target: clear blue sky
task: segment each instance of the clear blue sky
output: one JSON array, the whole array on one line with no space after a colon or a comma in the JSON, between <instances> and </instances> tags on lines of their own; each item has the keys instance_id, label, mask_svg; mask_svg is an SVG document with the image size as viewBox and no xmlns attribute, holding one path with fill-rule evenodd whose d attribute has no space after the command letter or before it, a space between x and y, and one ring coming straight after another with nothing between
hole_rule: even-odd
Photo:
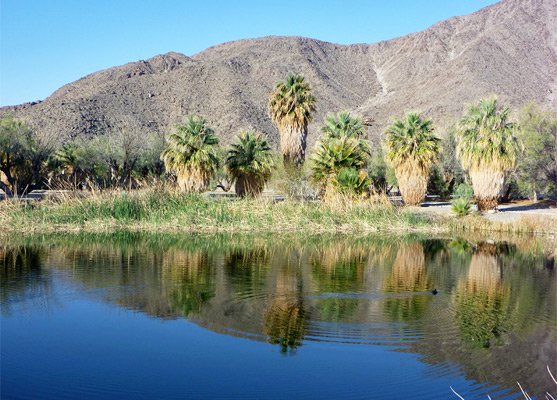
<instances>
[{"instance_id":1,"label":"clear blue sky","mask_svg":"<svg viewBox=\"0 0 557 400\"><path fill-rule=\"evenodd\" d=\"M375 0L341 1L317 0L284 2L203 0L197 1L159 0L0 0L0 106L11 105L44 99L60 87L95 71L173 51L191 55L217 44L233 40L273 35L304 36L340 44L371 43L389 39L422 30L444 19L473 12L497 1L493 0L466 0L462 1L442 0Z\"/></svg>"}]
</instances>

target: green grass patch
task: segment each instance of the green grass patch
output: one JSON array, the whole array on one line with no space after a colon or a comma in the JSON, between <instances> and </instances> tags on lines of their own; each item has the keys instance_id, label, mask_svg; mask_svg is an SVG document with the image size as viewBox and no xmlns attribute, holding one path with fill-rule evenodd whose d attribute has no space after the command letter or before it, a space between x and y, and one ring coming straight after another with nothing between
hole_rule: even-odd
<instances>
[{"instance_id":1,"label":"green grass patch","mask_svg":"<svg viewBox=\"0 0 557 400\"><path fill-rule=\"evenodd\" d=\"M299 232L303 233L366 232L388 231L393 232L462 232L503 228L484 219L464 218L459 220L435 218L429 215L393 205L385 198L357 200L347 197L323 201L288 200L277 202L267 199L213 198L196 194L183 194L175 190L150 188L136 191L111 191L80 196L70 196L57 202L47 201L29 203L9 200L0 202L0 230L6 232L112 232L123 230L142 232L242 232L248 233L265 232ZM528 231L520 226L509 227L504 229L514 229L519 233Z\"/></svg>"}]
</instances>

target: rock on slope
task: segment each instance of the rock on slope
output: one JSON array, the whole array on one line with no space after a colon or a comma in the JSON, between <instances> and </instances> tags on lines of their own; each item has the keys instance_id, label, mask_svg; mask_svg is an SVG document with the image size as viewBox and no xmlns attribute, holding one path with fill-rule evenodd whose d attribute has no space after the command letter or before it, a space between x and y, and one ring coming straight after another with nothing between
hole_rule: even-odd
<instances>
[{"instance_id":1,"label":"rock on slope","mask_svg":"<svg viewBox=\"0 0 557 400\"><path fill-rule=\"evenodd\" d=\"M166 131L189 114L205 115L224 143L230 142L240 129L254 126L266 133L273 144L278 145L278 132L267 114L267 98L275 83L292 71L303 74L311 85L318 100L318 111L310 127L309 146L313 144L319 134L318 130L326 113L347 110L375 119L372 136L376 137L389 122L392 115L400 115L407 109L417 110L437 120L448 117L457 118L463 113L465 104L496 93L502 101L518 107L530 100L547 109L557 109L557 2L553 0L504 0L470 15L448 19L420 32L374 44L338 45L301 37L268 37L230 42L212 47L191 57L176 53L170 53L97 72L62 87L44 101L0 109L0 114L11 113L39 128L56 130L64 137L101 134L113 129L132 127L137 129Z\"/></svg>"}]
</instances>

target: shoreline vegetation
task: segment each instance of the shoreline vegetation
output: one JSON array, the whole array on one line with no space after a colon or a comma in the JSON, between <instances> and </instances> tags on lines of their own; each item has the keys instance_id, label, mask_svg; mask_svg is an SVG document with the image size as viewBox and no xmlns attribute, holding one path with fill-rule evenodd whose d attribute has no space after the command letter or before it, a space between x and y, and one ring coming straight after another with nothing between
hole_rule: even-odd
<instances>
[{"instance_id":1,"label":"shoreline vegetation","mask_svg":"<svg viewBox=\"0 0 557 400\"><path fill-rule=\"evenodd\" d=\"M454 215L440 215L422 208L404 207L393 203L385 196L373 196L367 199L355 199L349 196L331 196L322 201L287 198L281 201L265 196L257 198L217 197L194 193L185 194L176 189L161 185L132 191L116 190L87 192L68 192L56 200L32 201L4 200L0 202L0 237L11 233L34 234L61 233L110 233L122 231L149 233L293 233L308 234L331 233L412 233L461 235L477 233L500 233L510 235L532 235L555 237L557 222L539 218L527 217L510 222L492 221L476 213L459 219Z\"/></svg>"},{"instance_id":2,"label":"shoreline vegetation","mask_svg":"<svg viewBox=\"0 0 557 400\"><path fill-rule=\"evenodd\" d=\"M286 80L277 82L268 99L268 115L277 126L280 138L280 154L274 153L264 133L252 128L242 131L228 148L220 147L218 136L203 116L190 115L167 135L163 132L154 143L143 143L140 132L127 129L99 134L89 141L71 140L61 145L52 141L43 142L25 122L8 117L0 119L0 189L11 197L48 187L73 188L62 196L41 202L8 200L0 202L0 237L13 231L28 234L75 232L106 233L122 231L158 233L326 233L369 233L382 232L462 235L477 232L494 232L516 235L534 234L555 237L557 218L524 214L523 218L486 218L471 209L474 200L480 212L497 212L499 203L526 197L551 201L557 198L555 153L557 126L556 114L543 112L530 105L523 110L520 124L510 121L510 107L499 107L496 95L470 105L462 120L437 132L432 120L421 116L419 112L405 111L403 119L393 117L391 125L384 128L380 145L368 139L372 119L353 116L347 111L327 114L312 152L306 157L308 125L314 117L317 102L305 77L290 72ZM440 213L420 208L428 193L452 202L451 213ZM224 189L223 197L206 195L207 190ZM405 207L387 196L399 192ZM286 196L261 196L266 188ZM233 186L237 197L229 193Z\"/></svg>"}]
</instances>

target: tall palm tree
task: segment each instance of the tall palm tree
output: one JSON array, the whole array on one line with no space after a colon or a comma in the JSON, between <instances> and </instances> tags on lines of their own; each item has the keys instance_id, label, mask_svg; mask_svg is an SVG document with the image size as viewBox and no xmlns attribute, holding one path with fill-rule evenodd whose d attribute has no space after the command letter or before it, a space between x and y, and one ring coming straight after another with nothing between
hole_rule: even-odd
<instances>
[{"instance_id":1,"label":"tall palm tree","mask_svg":"<svg viewBox=\"0 0 557 400\"><path fill-rule=\"evenodd\" d=\"M385 144L388 150L385 158L395 167L395 173L404 203L408 205L419 205L425 198L431 166L439 160L440 145L440 139L433 134L432 120L422 120L419 113L407 112L403 121L393 117L393 124L385 130L386 137Z\"/></svg>"},{"instance_id":2,"label":"tall palm tree","mask_svg":"<svg viewBox=\"0 0 557 400\"><path fill-rule=\"evenodd\" d=\"M206 125L206 120L202 117L197 118L193 116L189 116L184 125L180 124L176 126L176 132L170 135L168 148L162 153L161 157L164 162L167 169L176 174L179 187L186 192L194 191L197 192L202 192L208 187L210 179L215 173L219 166L219 161L217 152L218 140L213 131L210 127Z\"/></svg>"},{"instance_id":3,"label":"tall palm tree","mask_svg":"<svg viewBox=\"0 0 557 400\"><path fill-rule=\"evenodd\" d=\"M268 105L269 114L278 127L281 140L281 149L283 156L283 160L285 164L292 164L296 166L303 164L305 156L307 129L308 125L312 118L312 114L315 110L316 98L310 94L311 88L304 80L303 76L290 73L286 82L279 81L276 86L274 91L270 94Z\"/></svg>"},{"instance_id":4,"label":"tall palm tree","mask_svg":"<svg viewBox=\"0 0 557 400\"><path fill-rule=\"evenodd\" d=\"M324 124L321 128L321 130L328 138L340 138L343 136L361 138L365 135L365 128L360 118L352 117L349 112L343 111L336 115L329 113L325 119Z\"/></svg>"},{"instance_id":5,"label":"tall palm tree","mask_svg":"<svg viewBox=\"0 0 557 400\"><path fill-rule=\"evenodd\" d=\"M469 170L475 197L477 201L479 211L496 209L498 204L498 198L505 186L505 181L508 171L514 167L522 146L515 135L516 124L508 121L510 107L505 107L500 111L498 111L496 96L488 99L481 99L478 105L469 105L468 112L460 121L459 132L459 140L457 146L457 153L464 168Z\"/></svg>"},{"instance_id":6,"label":"tall palm tree","mask_svg":"<svg viewBox=\"0 0 557 400\"><path fill-rule=\"evenodd\" d=\"M261 134L251 129L241 133L237 138L237 143L233 144L226 161L226 166L229 174L235 182L236 194L242 197L249 196L258 196L262 191L265 184L270 178L273 164L271 149L266 139Z\"/></svg>"},{"instance_id":7,"label":"tall palm tree","mask_svg":"<svg viewBox=\"0 0 557 400\"><path fill-rule=\"evenodd\" d=\"M352 137L344 136L340 138L330 138L321 140L316 144L314 152L310 158L312 162L311 169L311 175L313 180L321 186L321 195L326 193L338 183L342 170L355 170L362 179L360 180L365 180L367 176L362 176L367 159L370 153L370 147L366 141Z\"/></svg>"}]
</instances>

